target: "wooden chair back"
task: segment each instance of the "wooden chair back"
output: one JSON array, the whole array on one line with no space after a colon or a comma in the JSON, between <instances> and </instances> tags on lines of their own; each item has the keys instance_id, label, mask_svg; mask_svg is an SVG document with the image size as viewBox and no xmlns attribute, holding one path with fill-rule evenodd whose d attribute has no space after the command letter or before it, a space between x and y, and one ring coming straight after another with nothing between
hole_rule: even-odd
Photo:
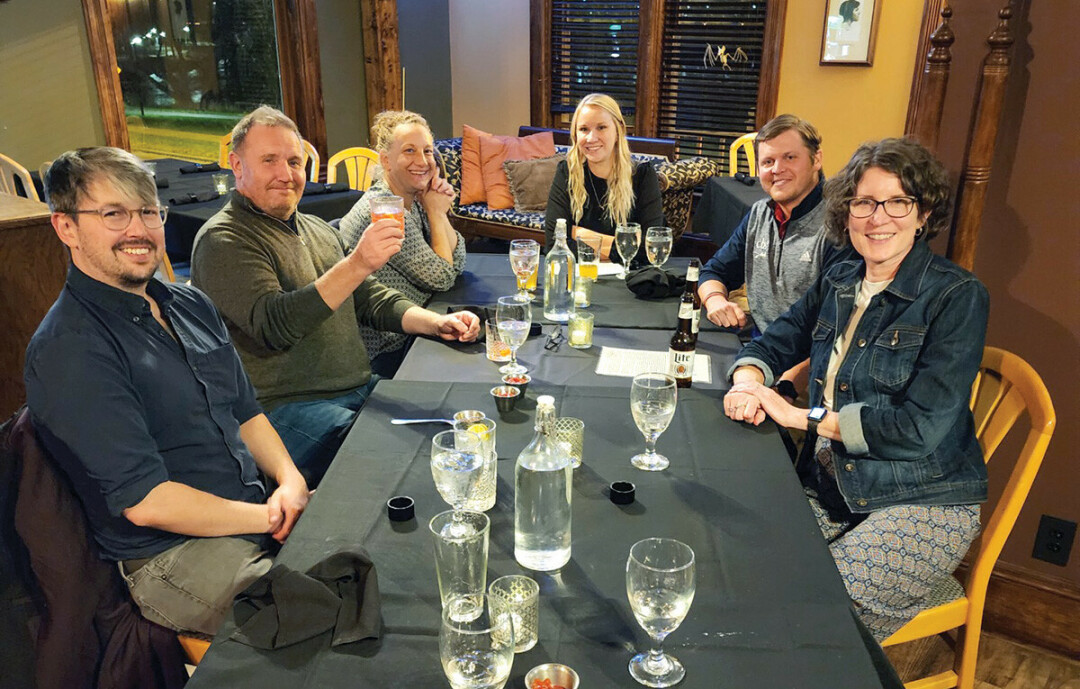
<instances>
[{"instance_id":1,"label":"wooden chair back","mask_svg":"<svg viewBox=\"0 0 1080 689\"><path fill-rule=\"evenodd\" d=\"M729 176L734 176L738 170L738 155L741 150L747 159L749 168L749 173L752 177L756 175L756 157L754 143L757 136L757 132L750 132L739 137L729 146Z\"/></svg>"},{"instance_id":2,"label":"wooden chair back","mask_svg":"<svg viewBox=\"0 0 1080 689\"><path fill-rule=\"evenodd\" d=\"M373 182L375 172L379 164L379 155L376 151L362 147L350 147L336 153L327 160L327 183L331 184L337 182L337 166L344 164L350 188L359 191L366 191Z\"/></svg>"},{"instance_id":3,"label":"wooden chair back","mask_svg":"<svg viewBox=\"0 0 1080 689\"><path fill-rule=\"evenodd\" d=\"M28 171L20 164L6 155L0 154L0 193L25 196L35 201L41 201ZM18 179L24 193L20 194L16 179Z\"/></svg>"},{"instance_id":4,"label":"wooden chair back","mask_svg":"<svg viewBox=\"0 0 1080 689\"><path fill-rule=\"evenodd\" d=\"M986 347L979 371L972 389L971 407L975 417L976 432L985 460L989 463L1002 441L1025 411L1030 419L1030 426L1018 458L1010 471L1008 482L983 531L964 588L965 596L923 612L882 643L884 647L935 635L953 629L960 629L953 669L905 685L910 689L959 687L963 689L973 689L982 618L990 574L1025 502L1055 428L1056 416L1050 396L1038 373L1019 356L996 347Z\"/></svg>"}]
</instances>

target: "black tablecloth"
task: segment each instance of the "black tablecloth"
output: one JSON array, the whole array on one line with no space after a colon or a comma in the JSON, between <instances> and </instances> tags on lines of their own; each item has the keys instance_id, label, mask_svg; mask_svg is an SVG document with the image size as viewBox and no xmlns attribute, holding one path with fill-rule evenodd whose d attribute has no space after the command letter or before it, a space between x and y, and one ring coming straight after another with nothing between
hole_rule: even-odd
<instances>
[{"instance_id":1,"label":"black tablecloth","mask_svg":"<svg viewBox=\"0 0 1080 689\"><path fill-rule=\"evenodd\" d=\"M674 330L678 320L678 296L657 300L642 300L635 297L620 278L613 276L602 276L593 286L591 305L587 310L594 314L594 327ZM429 303L429 309L444 313L448 307L466 305L495 306L499 297L517 293L516 280L510 268L508 256L503 254L468 254L465 270L449 291L435 294ZM668 260L664 269L683 276L690 259L676 257ZM544 322L542 310L542 284L533 305L533 322ZM702 331L720 329L705 318L701 320Z\"/></svg>"},{"instance_id":2,"label":"black tablecloth","mask_svg":"<svg viewBox=\"0 0 1080 689\"><path fill-rule=\"evenodd\" d=\"M631 544L653 535L678 538L696 550L698 590L687 619L664 643L688 668L682 688L797 687L801 689L865 689L882 685L851 612L849 600L774 429L739 425L722 418L718 393L698 390L681 391L676 415L657 447L672 460L668 471L648 474L631 468L628 457L644 445L628 411L629 380L624 388L571 387L556 390L558 412L586 420L584 462L574 475L573 556L556 576L533 573L541 585L540 640L532 650L516 656L507 688L521 689L525 672L541 663L558 660L578 670L583 688L639 687L626 670L633 651L647 647L647 638L632 617L625 595L625 561ZM430 438L444 426L391 426L390 417L444 417L462 408L481 408L498 420L499 494L492 518L488 579L522 571L513 560L513 459L532 435L533 404L511 419L497 418L485 384L405 382L380 381L307 510L279 556L279 561L303 572L334 549L359 542L367 548L377 566L385 626L382 640L331 648L329 633L278 651L260 651L226 639L235 626L228 621L188 685L193 689L216 687L399 687L438 688L447 686L439 661L437 636L440 606L427 520L446 508L433 486L428 463ZM408 493L416 500L416 521L392 524L384 514L387 497ZM603 489L613 480L631 480L637 484L637 503L619 508L608 500Z\"/></svg>"},{"instance_id":3,"label":"black tablecloth","mask_svg":"<svg viewBox=\"0 0 1080 689\"><path fill-rule=\"evenodd\" d=\"M626 387L631 379L611 376L599 376L595 372L602 346L667 352L672 333L662 330L644 330L625 328L594 328L594 347L583 350L573 349L565 342L555 351L546 350L544 346L555 326L545 325L542 335L530 337L518 352L518 361L528 368L533 380L528 391L541 390L550 385ZM395 380L436 380L456 382L487 381L494 385L499 384L501 375L496 370L503 364L487 360L484 343L450 344L417 338L394 377ZM710 356L712 371L712 384L694 383L694 387L705 389L725 389L729 387L724 375L742 346L735 334L713 331L700 333L696 353ZM562 333L569 336L565 326Z\"/></svg>"},{"instance_id":4,"label":"black tablecloth","mask_svg":"<svg viewBox=\"0 0 1080 689\"><path fill-rule=\"evenodd\" d=\"M211 171L184 174L180 172L180 167L193 164L188 161L165 158L155 161L157 178L168 181L169 186L158 190L159 196L165 204L170 206L166 226L166 249L170 259L173 263L189 261L195 236L204 223L225 205L228 196L206 201L177 205L170 203L170 199L186 198L188 194L206 194L214 191L213 174L220 172L232 174L230 170ZM299 202L298 210L328 220L343 217L363 194L350 190L349 191L305 196Z\"/></svg>"},{"instance_id":5,"label":"black tablecloth","mask_svg":"<svg viewBox=\"0 0 1080 689\"><path fill-rule=\"evenodd\" d=\"M707 180L693 219L693 232L701 234L708 234L713 242L720 246L724 244L752 205L759 200L768 197L756 180L752 186L746 185L732 177L726 176L715 176Z\"/></svg>"}]
</instances>

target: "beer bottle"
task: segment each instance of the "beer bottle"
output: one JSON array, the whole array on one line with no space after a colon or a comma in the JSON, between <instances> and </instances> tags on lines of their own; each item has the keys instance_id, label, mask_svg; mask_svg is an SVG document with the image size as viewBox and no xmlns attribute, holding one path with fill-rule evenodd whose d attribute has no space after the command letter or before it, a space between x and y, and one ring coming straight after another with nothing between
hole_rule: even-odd
<instances>
[{"instance_id":1,"label":"beer bottle","mask_svg":"<svg viewBox=\"0 0 1080 689\"><path fill-rule=\"evenodd\" d=\"M692 292L693 298L692 331L694 335L695 341L699 332L700 318L702 303L697 289L698 285L700 268L700 261L696 258L692 258L688 267L686 277L686 289Z\"/></svg>"},{"instance_id":2,"label":"beer bottle","mask_svg":"<svg viewBox=\"0 0 1080 689\"><path fill-rule=\"evenodd\" d=\"M677 329L669 344L669 372L675 378L677 387L684 388L691 387L697 338L695 314L700 314L700 309L695 305L697 288L698 266L693 260L687 274L686 287L680 299Z\"/></svg>"}]
</instances>

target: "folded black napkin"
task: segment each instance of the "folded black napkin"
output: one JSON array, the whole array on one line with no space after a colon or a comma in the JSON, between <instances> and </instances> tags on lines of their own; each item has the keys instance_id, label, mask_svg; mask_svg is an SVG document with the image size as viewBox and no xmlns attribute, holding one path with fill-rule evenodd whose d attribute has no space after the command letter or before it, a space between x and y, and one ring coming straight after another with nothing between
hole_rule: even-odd
<instances>
[{"instance_id":1,"label":"folded black napkin","mask_svg":"<svg viewBox=\"0 0 1080 689\"><path fill-rule=\"evenodd\" d=\"M206 202L217 199L221 196L217 191L208 191L196 194L192 192L180 197L169 198L169 206L179 206L193 203Z\"/></svg>"},{"instance_id":2,"label":"folded black napkin","mask_svg":"<svg viewBox=\"0 0 1080 689\"><path fill-rule=\"evenodd\" d=\"M626 280L626 286L638 299L657 300L680 295L685 287L686 279L656 267L651 266L629 273Z\"/></svg>"},{"instance_id":3,"label":"folded black napkin","mask_svg":"<svg viewBox=\"0 0 1080 689\"><path fill-rule=\"evenodd\" d=\"M381 633L381 603L375 567L365 550L356 546L332 554L303 574L279 564L237 596L233 604L233 615L238 628L230 637L247 645L263 649L283 648L333 629L332 647L367 639L378 639Z\"/></svg>"},{"instance_id":4,"label":"folded black napkin","mask_svg":"<svg viewBox=\"0 0 1080 689\"><path fill-rule=\"evenodd\" d=\"M216 172L221 170L221 169L218 163L207 163L205 164L197 163L184 165L179 168L180 173L185 174L209 172Z\"/></svg>"},{"instance_id":5,"label":"folded black napkin","mask_svg":"<svg viewBox=\"0 0 1080 689\"><path fill-rule=\"evenodd\" d=\"M327 184L308 181L305 185L304 196L317 195L331 193L347 192L350 188L348 184L339 182L331 184Z\"/></svg>"},{"instance_id":6,"label":"folded black napkin","mask_svg":"<svg viewBox=\"0 0 1080 689\"><path fill-rule=\"evenodd\" d=\"M170 187L168 179L160 177L155 177L156 188L160 189Z\"/></svg>"}]
</instances>

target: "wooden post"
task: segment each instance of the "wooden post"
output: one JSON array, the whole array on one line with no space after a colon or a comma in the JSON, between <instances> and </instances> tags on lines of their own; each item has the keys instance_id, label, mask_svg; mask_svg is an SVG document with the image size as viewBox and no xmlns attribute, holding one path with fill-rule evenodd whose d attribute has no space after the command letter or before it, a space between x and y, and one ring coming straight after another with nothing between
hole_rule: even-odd
<instances>
[{"instance_id":1,"label":"wooden post","mask_svg":"<svg viewBox=\"0 0 1080 689\"><path fill-rule=\"evenodd\" d=\"M105 137L107 145L130 151L130 145L119 75L119 69L115 51L112 25L109 12L110 0L83 0L83 10L92 60L93 70Z\"/></svg>"},{"instance_id":2,"label":"wooden post","mask_svg":"<svg viewBox=\"0 0 1080 689\"><path fill-rule=\"evenodd\" d=\"M936 148L949 76L951 60L951 46L955 38L949 23L953 10L946 4L940 11L941 21L929 39L931 47L925 58L925 70L915 78L905 133L934 152Z\"/></svg>"},{"instance_id":3,"label":"wooden post","mask_svg":"<svg viewBox=\"0 0 1080 689\"><path fill-rule=\"evenodd\" d=\"M656 137L658 132L658 116L662 67L663 32L665 5L665 0L657 0L641 4L639 17L638 76L633 135L644 137Z\"/></svg>"},{"instance_id":4,"label":"wooden post","mask_svg":"<svg viewBox=\"0 0 1080 689\"><path fill-rule=\"evenodd\" d=\"M1010 65L1010 49L1014 41L1008 24L1013 12L1008 3L999 13L999 24L986 40L990 49L984 61L974 113L972 129L969 136L964 168L957 200L958 211L955 216L947 257L969 271L973 267L980 223L991 171L991 167Z\"/></svg>"},{"instance_id":5,"label":"wooden post","mask_svg":"<svg viewBox=\"0 0 1080 689\"><path fill-rule=\"evenodd\" d=\"M553 120L551 110L551 0L530 0L530 124L539 127L553 127Z\"/></svg>"},{"instance_id":6,"label":"wooden post","mask_svg":"<svg viewBox=\"0 0 1080 689\"><path fill-rule=\"evenodd\" d=\"M276 0L275 11L279 61L281 76L283 109L296 123L303 137L315 147L322 161L328 158L316 11L314 0Z\"/></svg>"},{"instance_id":7,"label":"wooden post","mask_svg":"<svg viewBox=\"0 0 1080 689\"><path fill-rule=\"evenodd\" d=\"M403 108L402 72L400 55L398 18L396 0L361 0L366 89L369 123L380 111Z\"/></svg>"}]
</instances>

